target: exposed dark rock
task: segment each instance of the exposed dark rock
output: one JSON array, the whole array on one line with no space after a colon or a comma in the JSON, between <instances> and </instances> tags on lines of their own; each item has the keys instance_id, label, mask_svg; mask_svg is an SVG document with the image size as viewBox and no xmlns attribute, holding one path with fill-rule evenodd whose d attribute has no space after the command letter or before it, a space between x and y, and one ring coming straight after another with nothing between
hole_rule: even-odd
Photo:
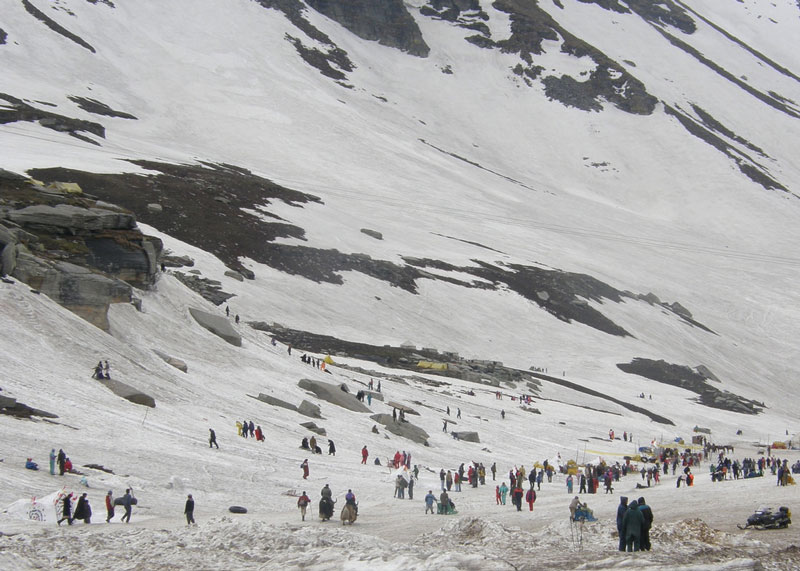
<instances>
[{"instance_id":1,"label":"exposed dark rock","mask_svg":"<svg viewBox=\"0 0 800 571\"><path fill-rule=\"evenodd\" d=\"M35 416L45 418L58 418L57 415L41 410L33 408L29 406L19 402L14 398L4 396L0 396L0 414L22 418L30 418L31 416Z\"/></svg>"},{"instance_id":2,"label":"exposed dark rock","mask_svg":"<svg viewBox=\"0 0 800 571\"><path fill-rule=\"evenodd\" d=\"M232 270L228 270L224 272L224 276L230 277L238 281L242 282L244 281L244 277L238 272Z\"/></svg>"},{"instance_id":3,"label":"exposed dark rock","mask_svg":"<svg viewBox=\"0 0 800 571\"><path fill-rule=\"evenodd\" d=\"M334 0L306 0L307 4L317 11L334 20L356 35L366 40L377 41L383 45L400 49L412 55L426 57L430 49L423 39L422 34L413 18L408 12L403 0L349 0L345 2Z\"/></svg>"},{"instance_id":4,"label":"exposed dark rock","mask_svg":"<svg viewBox=\"0 0 800 571\"><path fill-rule=\"evenodd\" d=\"M222 316L211 314L201 310L193 308L189 308L190 315L203 327L232 345L239 347L243 344L241 337L234 329L229 320Z\"/></svg>"},{"instance_id":5,"label":"exposed dark rock","mask_svg":"<svg viewBox=\"0 0 800 571\"><path fill-rule=\"evenodd\" d=\"M346 58L340 54L345 54L336 48L326 53L315 47L311 48L306 47L299 38L286 34L286 39L294 46L298 53L304 61L313 67L319 70L325 76L335 80L343 80L347 77L345 73L331 65L333 63L337 64L337 67L341 68L343 62L347 62L346 71L352 71L352 66Z\"/></svg>"},{"instance_id":6,"label":"exposed dark rock","mask_svg":"<svg viewBox=\"0 0 800 571\"><path fill-rule=\"evenodd\" d=\"M68 96L69 99L77 104L82 109L88 112L105 116L137 120L136 119L138 118L133 115L125 112L115 110L103 103L94 99L77 96Z\"/></svg>"},{"instance_id":7,"label":"exposed dark rock","mask_svg":"<svg viewBox=\"0 0 800 571\"><path fill-rule=\"evenodd\" d=\"M88 193L108 202L123 205L135 214L137 219L183 241L216 255L230 268L240 272L246 277L253 272L242 267L240 257L246 257L282 270L286 262L280 259L283 248L273 248L270 242L277 238L304 238L304 231L269 213L269 203L277 199L294 206L321 201L316 197L279 186L244 169L229 165L179 165L135 160L136 165L159 174L101 174L63 169L37 169L30 171L35 178L45 181L62 180L77 182ZM299 256L293 262L296 267L294 273L302 274L307 265ZM161 213L149 212L146 204L158 202L164 207ZM263 215L259 218L245 213L242 209L257 210ZM228 204L217 202L214 198L222 194L230 200ZM269 222L262 217L272 217Z\"/></svg>"},{"instance_id":8,"label":"exposed dark rock","mask_svg":"<svg viewBox=\"0 0 800 571\"><path fill-rule=\"evenodd\" d=\"M650 0L625 0L625 5L621 4L619 0L577 0L583 3L597 4L605 9L624 14L634 12L643 19L655 25L666 25L674 27L686 34L693 34L696 30L696 24L686 11L684 6L681 2L676 3L671 0L665 0L657 2Z\"/></svg>"},{"instance_id":9,"label":"exposed dark rock","mask_svg":"<svg viewBox=\"0 0 800 571\"><path fill-rule=\"evenodd\" d=\"M742 151L734 147L720 136L678 108L674 108L665 103L664 108L666 113L676 118L687 131L718 150L734 161L741 172L751 180L768 190L773 189L791 192L786 187L771 176L767 168L757 162Z\"/></svg>"},{"instance_id":10,"label":"exposed dark rock","mask_svg":"<svg viewBox=\"0 0 800 571\"><path fill-rule=\"evenodd\" d=\"M482 9L479 0L430 0L428 5L423 6L419 11L422 15L454 23L458 26L467 29L477 31L482 35L480 37L488 38L492 35L489 28L485 21L490 18Z\"/></svg>"},{"instance_id":11,"label":"exposed dark rock","mask_svg":"<svg viewBox=\"0 0 800 571\"><path fill-rule=\"evenodd\" d=\"M537 3L523 0L497 0L492 4L495 9L508 13L511 20L511 37L495 41L490 47L498 47L505 53L518 53L523 61L529 66L530 71L523 75L539 77L533 66L534 60L533 55L543 54L542 44L543 40L563 41L560 51L578 57L589 56L598 66L591 72L587 81L580 82L568 76L548 76L543 79L547 95L565 104L587 110L600 110L602 101L608 101L620 109L629 113L648 115L654 111L657 99L648 93L642 83L634 77L622 66L594 47L576 37L561 26L544 10Z\"/></svg>"},{"instance_id":12,"label":"exposed dark rock","mask_svg":"<svg viewBox=\"0 0 800 571\"><path fill-rule=\"evenodd\" d=\"M568 388L573 390L609 401L622 406L630 411L644 415L659 423L669 425L675 425L675 423L669 419L646 409L618 399L561 378L536 372L530 373L539 379Z\"/></svg>"},{"instance_id":13,"label":"exposed dark rock","mask_svg":"<svg viewBox=\"0 0 800 571\"><path fill-rule=\"evenodd\" d=\"M367 229L363 227L360 231L365 234L369 236L378 240L382 240L383 239L383 235L381 233L374 230Z\"/></svg>"},{"instance_id":14,"label":"exposed dark rock","mask_svg":"<svg viewBox=\"0 0 800 571\"><path fill-rule=\"evenodd\" d=\"M0 45L6 44L7 34L1 27L0 30Z\"/></svg>"},{"instance_id":15,"label":"exposed dark rock","mask_svg":"<svg viewBox=\"0 0 800 571\"><path fill-rule=\"evenodd\" d=\"M181 256L165 255L160 258L160 262L161 262L167 267L171 267L175 268L180 267L194 267L194 260L188 256Z\"/></svg>"},{"instance_id":16,"label":"exposed dark rock","mask_svg":"<svg viewBox=\"0 0 800 571\"><path fill-rule=\"evenodd\" d=\"M692 369L686 366L671 364L663 360L655 360L640 358L636 358L630 363L620 363L616 366L627 373L634 374L662 383L686 389L699 395L698 402L706 406L746 414L756 414L761 413L764 405L712 386L706 381L710 378L719 381L716 377L710 376L707 367Z\"/></svg>"},{"instance_id":17,"label":"exposed dark rock","mask_svg":"<svg viewBox=\"0 0 800 571\"><path fill-rule=\"evenodd\" d=\"M92 139L82 135L83 131L95 135L101 138L105 138L105 129L101 124L97 123L68 117L37 108L11 95L0 93L0 98L8 102L0 111L0 125L20 121L32 122L36 121L42 126L60 132L65 132L77 138L95 144L99 144Z\"/></svg>"},{"instance_id":18,"label":"exposed dark rock","mask_svg":"<svg viewBox=\"0 0 800 571\"><path fill-rule=\"evenodd\" d=\"M173 272L174 277L180 281L186 286L200 295L205 299L219 306L235 295L223 291L220 282L181 272Z\"/></svg>"},{"instance_id":19,"label":"exposed dark rock","mask_svg":"<svg viewBox=\"0 0 800 571\"><path fill-rule=\"evenodd\" d=\"M22 4L28 12L30 14L42 22L53 31L59 34L94 53L96 50L89 44L80 37L69 31L47 16L37 8L31 4L30 0L22 0Z\"/></svg>"}]
</instances>

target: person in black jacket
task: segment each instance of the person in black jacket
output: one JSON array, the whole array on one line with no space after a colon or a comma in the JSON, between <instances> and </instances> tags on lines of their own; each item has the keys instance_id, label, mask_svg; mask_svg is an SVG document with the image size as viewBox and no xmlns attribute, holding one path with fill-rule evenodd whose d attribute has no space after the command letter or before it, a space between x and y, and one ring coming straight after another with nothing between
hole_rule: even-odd
<instances>
[{"instance_id":1,"label":"person in black jacket","mask_svg":"<svg viewBox=\"0 0 800 571\"><path fill-rule=\"evenodd\" d=\"M642 526L641 541L640 539L641 546L641 550L649 551L651 548L649 533L652 526L653 518L653 514L651 508L645 502L645 498L641 497L638 500L639 509L643 516L644 520Z\"/></svg>"},{"instance_id":2,"label":"person in black jacket","mask_svg":"<svg viewBox=\"0 0 800 571\"><path fill-rule=\"evenodd\" d=\"M59 449L59 452L57 456L57 461L59 468L59 475L63 477L65 470L66 456L63 449Z\"/></svg>"},{"instance_id":3,"label":"person in black jacket","mask_svg":"<svg viewBox=\"0 0 800 571\"><path fill-rule=\"evenodd\" d=\"M616 523L619 536L619 551L626 551L626 540L623 525L623 519L628 507L628 498L623 495L620 499L620 503L618 507L616 519Z\"/></svg>"},{"instance_id":4,"label":"person in black jacket","mask_svg":"<svg viewBox=\"0 0 800 571\"><path fill-rule=\"evenodd\" d=\"M72 514L71 499L71 494L68 494L63 497L62 502L62 516L57 522L60 527L62 521L67 520L69 525L73 524Z\"/></svg>"},{"instance_id":5,"label":"person in black jacket","mask_svg":"<svg viewBox=\"0 0 800 571\"><path fill-rule=\"evenodd\" d=\"M73 519L82 520L87 524L90 524L90 520L92 512L87 497L87 493L83 493L78 500L74 514Z\"/></svg>"},{"instance_id":6,"label":"person in black jacket","mask_svg":"<svg viewBox=\"0 0 800 571\"><path fill-rule=\"evenodd\" d=\"M186 501L184 513L187 521L187 525L196 524L193 516L194 506L194 502L193 498L191 494L189 494Z\"/></svg>"}]
</instances>

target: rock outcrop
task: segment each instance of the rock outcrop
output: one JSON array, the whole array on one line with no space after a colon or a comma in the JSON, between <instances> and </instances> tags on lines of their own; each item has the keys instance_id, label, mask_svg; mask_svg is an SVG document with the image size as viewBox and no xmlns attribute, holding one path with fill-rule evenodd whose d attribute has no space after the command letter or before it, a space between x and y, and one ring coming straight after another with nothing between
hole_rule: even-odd
<instances>
[{"instance_id":1,"label":"rock outcrop","mask_svg":"<svg viewBox=\"0 0 800 571\"><path fill-rule=\"evenodd\" d=\"M395 421L392 415L388 414L374 414L369 418L384 426L386 431L399 436L427 446L428 444L429 435L425 430L406 421Z\"/></svg>"},{"instance_id":2,"label":"rock outcrop","mask_svg":"<svg viewBox=\"0 0 800 571\"><path fill-rule=\"evenodd\" d=\"M104 330L108 330L107 310L111 303L128 303L132 301L132 287L146 289L154 283L162 244L159 239L145 236L136 227L136 220L130 212L111 204L102 202L82 193L80 187L73 183L54 184L45 187L35 181L6 173L0 177L0 274L14 277L45 294L83 318Z\"/></svg>"},{"instance_id":3,"label":"rock outcrop","mask_svg":"<svg viewBox=\"0 0 800 571\"><path fill-rule=\"evenodd\" d=\"M167 354L157 349L153 349L154 352L168 364L172 366L185 373L189 372L187 364L183 361Z\"/></svg>"},{"instance_id":4,"label":"rock outcrop","mask_svg":"<svg viewBox=\"0 0 800 571\"><path fill-rule=\"evenodd\" d=\"M470 442L480 443L480 441L478 433L473 431L463 431L455 432L451 432L452 436L458 440Z\"/></svg>"},{"instance_id":5,"label":"rock outcrop","mask_svg":"<svg viewBox=\"0 0 800 571\"><path fill-rule=\"evenodd\" d=\"M154 398L135 388L120 381L112 379L104 379L98 382L100 382L115 394L135 404L146 406L152 408L156 406Z\"/></svg>"},{"instance_id":6,"label":"rock outcrop","mask_svg":"<svg viewBox=\"0 0 800 571\"><path fill-rule=\"evenodd\" d=\"M311 392L319 398L326 401L351 411L358 412L371 412L369 408L348 392L343 391L339 386L309 379L301 379L298 383L299 387L303 389Z\"/></svg>"},{"instance_id":7,"label":"rock outcrop","mask_svg":"<svg viewBox=\"0 0 800 571\"><path fill-rule=\"evenodd\" d=\"M223 317L205 312L194 308L189 308L190 313L197 323L203 327L232 345L239 347L243 344L241 337L234 329L229 320Z\"/></svg>"}]
</instances>

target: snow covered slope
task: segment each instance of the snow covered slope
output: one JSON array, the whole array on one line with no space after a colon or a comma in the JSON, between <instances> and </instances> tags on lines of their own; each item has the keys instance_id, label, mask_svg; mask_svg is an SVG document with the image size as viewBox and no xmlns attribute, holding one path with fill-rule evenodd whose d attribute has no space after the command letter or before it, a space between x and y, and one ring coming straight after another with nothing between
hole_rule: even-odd
<instances>
[{"instance_id":1,"label":"snow covered slope","mask_svg":"<svg viewBox=\"0 0 800 571\"><path fill-rule=\"evenodd\" d=\"M42 464L51 447L62 447L80 462L110 466L116 475L91 475L118 494L126 484L140 490L156 525L179 512L186 488L217 513L234 502L253 506L276 522L293 506L280 492L297 488L304 417L250 398L262 392L297 404L310 396L296 385L304 377L361 387L371 376L333 367L332 377L300 362L298 356L246 324L257 321L379 346L409 343L526 370L532 367L668 418L674 425L661 424L618 404L543 381L536 415L494 398L494 388L456 380L436 388L421 371L404 381L383 379L388 398L422 410L416 423L431 435L429 448L370 432L374 420L323 404L323 425L340 450L336 458L312 459L312 495L329 478L338 491L356 486L373 513L394 514L389 473L369 466L354 472L364 443L382 457L404 448L433 471L475 459L507 468L545 458L631 453L632 445L592 443L612 428L634 432L637 445L689 435L694 425L710 426L720 441L765 442L797 432L799 295L797 291L800 172L795 157L800 139L800 62L792 40L800 35L800 7L792 0L626 2L591 0L375 2L374 6L407 11L404 29L418 31L429 51L416 56L384 37L363 39L365 25L339 2L26 0L5 3L0 27L0 169L43 176L80 180L84 191L134 210L144 232L162 238L171 254L190 256L201 276L220 281L245 341L238 350L200 328L187 313L190 307L222 313L167 273L143 297L143 313L130 306L112 308L109 336L21 284L0 284L0 353L3 357L3 394L59 416L53 423L0 417L3 429L1 503L54 491L51 477L18 469L31 454ZM711 386L765 406L761 414L740 414L700 404L697 393L621 371L616 364L645 359L713 372ZM316 198L303 203L277 197L245 203L238 170L213 188L191 168L226 164ZM152 411L124 401L87 376L98 358L109 359L114 377L156 398ZM481 446L455 442L440 430L445 406L463 408L464 427L480 432ZM235 420L259 419L269 438L265 446L232 437ZM270 240L243 236L275 220L299 231ZM403 529L404 512L381 519L380 538ZM165 364L153 348L186 361L187 375ZM463 511L476 516L494 503L488 492ZM207 428L216 427L223 450L205 450ZM254 272L243 283L224 274L234 266ZM378 365L334 357L377 373ZM172 163L184 166L170 179L162 175ZM165 206L160 216L145 208L153 200ZM436 478L427 472L419 486L436 486ZM392 412L385 404L373 402L375 412ZM507 395L527 388L504 386Z\"/></svg>"}]
</instances>

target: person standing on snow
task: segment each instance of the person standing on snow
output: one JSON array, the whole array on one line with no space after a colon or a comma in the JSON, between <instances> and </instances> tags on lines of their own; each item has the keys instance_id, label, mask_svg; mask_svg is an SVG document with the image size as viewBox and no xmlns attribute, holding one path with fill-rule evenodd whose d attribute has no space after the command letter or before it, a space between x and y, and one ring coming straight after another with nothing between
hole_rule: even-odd
<instances>
[{"instance_id":1,"label":"person standing on snow","mask_svg":"<svg viewBox=\"0 0 800 571\"><path fill-rule=\"evenodd\" d=\"M108 524L115 514L112 490L109 490L105 499L105 504L107 512L107 517L106 521Z\"/></svg>"},{"instance_id":2,"label":"person standing on snow","mask_svg":"<svg viewBox=\"0 0 800 571\"><path fill-rule=\"evenodd\" d=\"M432 490L429 490L428 494L425 496L425 500L426 508L425 514L428 514L429 509L432 516L435 512L434 511L435 496L432 494Z\"/></svg>"},{"instance_id":3,"label":"person standing on snow","mask_svg":"<svg viewBox=\"0 0 800 571\"><path fill-rule=\"evenodd\" d=\"M329 448L328 454L331 455L335 456L336 450L334 442L330 439L328 441L328 450Z\"/></svg>"},{"instance_id":4,"label":"person standing on snow","mask_svg":"<svg viewBox=\"0 0 800 571\"><path fill-rule=\"evenodd\" d=\"M644 496L638 499L638 508L643 516L643 522L641 530L641 550L646 551L651 551L651 546L649 535L653 520L653 514L651 508L645 502Z\"/></svg>"},{"instance_id":5,"label":"person standing on snow","mask_svg":"<svg viewBox=\"0 0 800 571\"><path fill-rule=\"evenodd\" d=\"M59 475L63 477L65 470L66 456L63 449L59 449L59 452L57 456L57 460L59 468Z\"/></svg>"},{"instance_id":6,"label":"person standing on snow","mask_svg":"<svg viewBox=\"0 0 800 571\"><path fill-rule=\"evenodd\" d=\"M55 475L55 467L56 457L55 450L53 449L52 448L49 456L50 466L50 473L51 475Z\"/></svg>"},{"instance_id":7,"label":"person standing on snow","mask_svg":"<svg viewBox=\"0 0 800 571\"><path fill-rule=\"evenodd\" d=\"M308 461L307 459L304 459L300 466L303 471L303 479L307 479L309 474L309 470Z\"/></svg>"},{"instance_id":8,"label":"person standing on snow","mask_svg":"<svg viewBox=\"0 0 800 571\"><path fill-rule=\"evenodd\" d=\"M619 538L619 551L625 551L626 547L626 540L623 525L623 520L628 508L628 498L623 495L620 499L620 503L617 510L616 522Z\"/></svg>"},{"instance_id":9,"label":"person standing on snow","mask_svg":"<svg viewBox=\"0 0 800 571\"><path fill-rule=\"evenodd\" d=\"M639 511L637 501L633 499L630 503L624 516L622 525L626 540L627 552L640 551L641 543L641 535L644 522L644 515Z\"/></svg>"},{"instance_id":10,"label":"person standing on snow","mask_svg":"<svg viewBox=\"0 0 800 571\"><path fill-rule=\"evenodd\" d=\"M506 497L509 490L509 489L505 482L502 482L501 486L499 487L500 497L500 502L502 505L506 505Z\"/></svg>"},{"instance_id":11,"label":"person standing on snow","mask_svg":"<svg viewBox=\"0 0 800 571\"><path fill-rule=\"evenodd\" d=\"M188 494L188 496L185 505L184 513L187 521L187 525L196 524L194 519L193 514L195 503L193 499L192 494Z\"/></svg>"},{"instance_id":12,"label":"person standing on snow","mask_svg":"<svg viewBox=\"0 0 800 571\"><path fill-rule=\"evenodd\" d=\"M362 464L366 464L367 462L368 454L368 450L366 445L365 444L361 451L362 457Z\"/></svg>"},{"instance_id":13,"label":"person standing on snow","mask_svg":"<svg viewBox=\"0 0 800 571\"><path fill-rule=\"evenodd\" d=\"M299 498L297 504L301 512L301 520L304 521L306 513L307 507L310 502L310 498L307 496L304 490ZM327 483L326 486L327 488Z\"/></svg>"}]
</instances>

